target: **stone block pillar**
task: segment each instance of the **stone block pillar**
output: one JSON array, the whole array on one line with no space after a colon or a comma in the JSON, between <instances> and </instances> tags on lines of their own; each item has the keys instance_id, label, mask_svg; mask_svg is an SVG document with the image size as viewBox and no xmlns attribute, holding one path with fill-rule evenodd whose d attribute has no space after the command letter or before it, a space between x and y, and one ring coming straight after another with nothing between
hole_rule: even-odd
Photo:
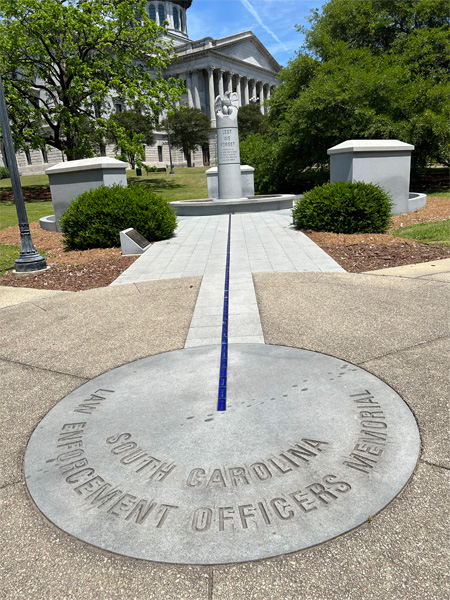
<instances>
[{"instance_id":1,"label":"stone block pillar","mask_svg":"<svg viewBox=\"0 0 450 600\"><path fill-rule=\"evenodd\" d=\"M103 186L110 186L117 184L127 187L126 169L128 164L113 158L101 157L59 163L45 170L45 174L48 175L55 218L56 231L61 231L59 220L74 198L91 189Z\"/></svg>"},{"instance_id":2,"label":"stone block pillar","mask_svg":"<svg viewBox=\"0 0 450 600\"><path fill-rule=\"evenodd\" d=\"M363 182L377 184L390 194L393 203L392 214L396 215L408 212L411 153L415 146L396 140L348 140L331 148L327 151L330 156L330 182L342 181Z\"/></svg>"}]
</instances>

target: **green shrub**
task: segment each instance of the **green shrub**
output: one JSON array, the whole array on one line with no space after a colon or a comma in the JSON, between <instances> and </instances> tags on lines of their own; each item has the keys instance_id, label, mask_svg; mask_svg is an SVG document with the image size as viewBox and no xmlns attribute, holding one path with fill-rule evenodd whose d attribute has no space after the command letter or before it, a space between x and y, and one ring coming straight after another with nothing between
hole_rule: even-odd
<instances>
[{"instance_id":1,"label":"green shrub","mask_svg":"<svg viewBox=\"0 0 450 600\"><path fill-rule=\"evenodd\" d=\"M104 186L84 192L74 200L60 219L61 228L64 234L64 243L67 250L77 249L84 250L92 248L106 248L120 245L120 231L132 227L150 242L170 238L176 227L176 217L165 200L151 191L139 186L125 187L115 185L111 187Z\"/></svg>"},{"instance_id":2,"label":"green shrub","mask_svg":"<svg viewBox=\"0 0 450 600\"><path fill-rule=\"evenodd\" d=\"M0 166L0 180L9 178L10 176L8 169L6 167Z\"/></svg>"},{"instance_id":3,"label":"green shrub","mask_svg":"<svg viewBox=\"0 0 450 600\"><path fill-rule=\"evenodd\" d=\"M380 233L385 231L390 225L392 203L389 196L380 186L361 182L336 182L323 185L306 192L303 198L295 206L293 210L293 218L295 226L299 229L311 229L311 230L350 234L355 233Z\"/></svg>"},{"instance_id":4,"label":"green shrub","mask_svg":"<svg viewBox=\"0 0 450 600\"><path fill-rule=\"evenodd\" d=\"M154 166L150 166L146 164L142 164L142 168L144 168L146 172L147 176L150 172L158 172L158 167Z\"/></svg>"}]
</instances>

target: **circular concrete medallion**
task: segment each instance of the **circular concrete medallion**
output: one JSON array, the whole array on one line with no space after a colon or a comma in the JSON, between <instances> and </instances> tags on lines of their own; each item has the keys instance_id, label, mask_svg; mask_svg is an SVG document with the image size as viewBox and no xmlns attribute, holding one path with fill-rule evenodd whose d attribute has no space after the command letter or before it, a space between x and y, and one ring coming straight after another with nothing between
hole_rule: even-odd
<instances>
[{"instance_id":1,"label":"circular concrete medallion","mask_svg":"<svg viewBox=\"0 0 450 600\"><path fill-rule=\"evenodd\" d=\"M74 391L53 408L36 429L29 442L25 458L25 471L28 488L39 509L59 528L88 543L122 555L163 562L201 564L231 563L265 558L306 548L347 532L381 510L399 493L412 473L418 458L420 440L415 420L402 398L378 378L344 361L313 352L283 347L244 344L229 345L227 411L216 412L221 347L213 346L182 350L139 360L102 375Z\"/></svg>"}]
</instances>

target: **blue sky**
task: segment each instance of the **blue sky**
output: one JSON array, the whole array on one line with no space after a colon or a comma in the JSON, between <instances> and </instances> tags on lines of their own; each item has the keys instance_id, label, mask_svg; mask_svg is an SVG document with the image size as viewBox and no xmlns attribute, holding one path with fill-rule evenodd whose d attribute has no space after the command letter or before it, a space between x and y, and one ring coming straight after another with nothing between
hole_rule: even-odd
<instances>
[{"instance_id":1,"label":"blue sky","mask_svg":"<svg viewBox=\"0 0 450 600\"><path fill-rule=\"evenodd\" d=\"M327 0L193 0L193 4L187 13L188 34L190 38L196 40L207 36L218 38L243 31L250 30L256 35L281 65L286 65L303 43L303 36L297 32L295 25L308 25L306 18L310 13L311 9L322 7Z\"/></svg>"}]
</instances>

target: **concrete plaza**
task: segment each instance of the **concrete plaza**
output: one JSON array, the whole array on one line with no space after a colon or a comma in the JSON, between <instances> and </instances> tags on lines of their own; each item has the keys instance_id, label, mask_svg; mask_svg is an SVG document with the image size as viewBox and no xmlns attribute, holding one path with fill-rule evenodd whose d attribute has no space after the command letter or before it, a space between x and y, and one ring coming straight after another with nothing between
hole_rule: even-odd
<instances>
[{"instance_id":1,"label":"concrete plaza","mask_svg":"<svg viewBox=\"0 0 450 600\"><path fill-rule=\"evenodd\" d=\"M100 374L134 360L187 347L218 343L223 303L223 287L228 217L183 218L175 238L154 245L111 286L78 293L52 293L35 290L1 288L0 368L2 372L1 505L2 559L0 569L0 597L7 599L103 599L208 600L419 599L441 599L449 594L448 567L448 429L450 302L450 264L448 260L366 274L347 274L305 236L291 229L288 212L231 216L230 340L302 348L338 357L375 374L400 394L416 416L423 444L416 470L405 488L387 507L367 523L330 542L302 551L257 562L203 567L153 563L107 553L65 534L49 522L38 510L28 494L23 475L23 458L29 437L45 414L68 393Z\"/></svg>"}]
</instances>

